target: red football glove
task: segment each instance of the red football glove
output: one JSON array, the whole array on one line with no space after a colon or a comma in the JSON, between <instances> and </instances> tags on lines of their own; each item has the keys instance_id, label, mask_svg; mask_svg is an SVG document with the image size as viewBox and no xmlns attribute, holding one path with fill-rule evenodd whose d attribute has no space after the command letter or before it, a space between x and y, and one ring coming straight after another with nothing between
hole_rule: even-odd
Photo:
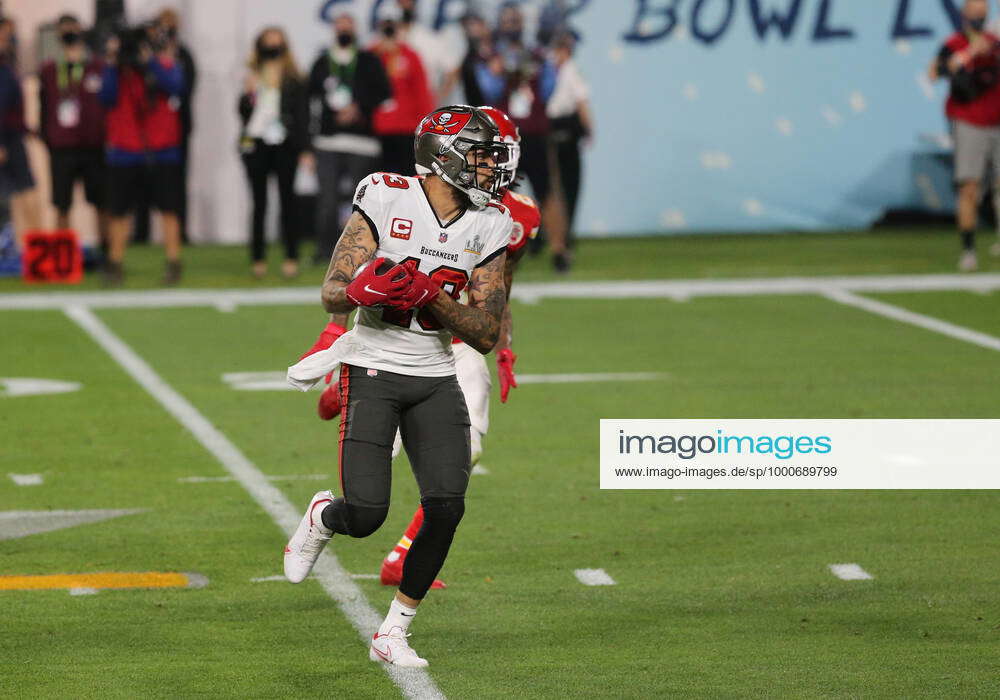
<instances>
[{"instance_id":1,"label":"red football glove","mask_svg":"<svg viewBox=\"0 0 1000 700\"><path fill-rule=\"evenodd\" d=\"M317 340L311 348L299 358L300 361L311 355L323 350L327 349L342 335L346 332L346 328L330 321L324 329Z\"/></svg>"},{"instance_id":2,"label":"red football glove","mask_svg":"<svg viewBox=\"0 0 1000 700\"><path fill-rule=\"evenodd\" d=\"M427 274L418 270L418 262L409 260L402 265L409 275L409 282L407 287L400 293L394 295L389 301L390 305L405 311L417 307L423 307L433 302L441 291L440 286L433 282Z\"/></svg>"},{"instance_id":3,"label":"red football glove","mask_svg":"<svg viewBox=\"0 0 1000 700\"><path fill-rule=\"evenodd\" d=\"M390 297L394 297L405 291L410 283L410 276L407 268L397 264L386 270L378 271L388 261L383 257L379 257L368 264L361 272L347 287L345 291L348 300L356 306L381 306L389 303Z\"/></svg>"},{"instance_id":4,"label":"red football glove","mask_svg":"<svg viewBox=\"0 0 1000 700\"><path fill-rule=\"evenodd\" d=\"M501 388L501 402L506 404L510 389L518 387L514 371L514 367L517 357L510 348L506 348L496 353L497 370Z\"/></svg>"},{"instance_id":5,"label":"red football glove","mask_svg":"<svg viewBox=\"0 0 1000 700\"><path fill-rule=\"evenodd\" d=\"M329 373L326 378L327 386L321 395L317 407L317 411L320 418L325 421L331 420L341 413L340 390L340 385L339 381L331 384L331 376Z\"/></svg>"}]
</instances>

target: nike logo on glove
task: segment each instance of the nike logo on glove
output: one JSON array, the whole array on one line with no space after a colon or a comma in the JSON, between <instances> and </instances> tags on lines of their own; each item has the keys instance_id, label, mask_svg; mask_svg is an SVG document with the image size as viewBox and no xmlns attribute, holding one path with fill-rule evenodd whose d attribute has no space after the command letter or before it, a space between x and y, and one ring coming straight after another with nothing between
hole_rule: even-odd
<instances>
[{"instance_id":1,"label":"nike logo on glove","mask_svg":"<svg viewBox=\"0 0 1000 700\"><path fill-rule=\"evenodd\" d=\"M366 284L364 288L365 291L383 296L389 296L386 294L371 288L370 286Z\"/></svg>"}]
</instances>

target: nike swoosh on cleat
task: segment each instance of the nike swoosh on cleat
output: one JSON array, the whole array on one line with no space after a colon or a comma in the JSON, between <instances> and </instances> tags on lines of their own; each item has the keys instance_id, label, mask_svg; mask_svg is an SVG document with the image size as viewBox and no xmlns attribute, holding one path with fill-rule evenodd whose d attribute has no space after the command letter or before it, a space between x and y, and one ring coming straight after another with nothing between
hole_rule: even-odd
<instances>
[{"instance_id":1,"label":"nike swoosh on cleat","mask_svg":"<svg viewBox=\"0 0 1000 700\"><path fill-rule=\"evenodd\" d=\"M412 614L409 615L405 613L400 613L401 616L409 617L413 617L415 614L416 613Z\"/></svg>"},{"instance_id":2,"label":"nike swoosh on cleat","mask_svg":"<svg viewBox=\"0 0 1000 700\"><path fill-rule=\"evenodd\" d=\"M380 657L387 662L392 663L391 655L387 655L383 653L379 650L373 646L370 648Z\"/></svg>"},{"instance_id":3,"label":"nike swoosh on cleat","mask_svg":"<svg viewBox=\"0 0 1000 700\"><path fill-rule=\"evenodd\" d=\"M292 550L288 547L287 546L284 548L284 552L285 554L292 553Z\"/></svg>"},{"instance_id":4,"label":"nike swoosh on cleat","mask_svg":"<svg viewBox=\"0 0 1000 700\"><path fill-rule=\"evenodd\" d=\"M385 293L383 293L373 289L370 287L371 286L366 284L364 288L365 291L383 296L389 296Z\"/></svg>"}]
</instances>

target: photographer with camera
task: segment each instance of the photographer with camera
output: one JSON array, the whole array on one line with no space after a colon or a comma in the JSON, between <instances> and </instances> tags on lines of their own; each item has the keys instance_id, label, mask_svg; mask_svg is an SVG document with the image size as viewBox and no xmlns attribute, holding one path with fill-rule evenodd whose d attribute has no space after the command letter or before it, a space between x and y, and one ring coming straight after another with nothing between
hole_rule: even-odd
<instances>
[{"instance_id":1,"label":"photographer with camera","mask_svg":"<svg viewBox=\"0 0 1000 700\"><path fill-rule=\"evenodd\" d=\"M180 113L182 129L181 150L181 173L184 186L181 190L180 207L178 213L182 242L187 242L187 188L190 137L193 129L192 108L192 99L197 77L197 72L192 54L180 40L180 16L174 8L166 7L158 12L155 19L145 27L151 43L163 44L170 43L176 59L180 64L184 77L184 89L180 97ZM147 243L149 238L151 195L149 184L145 183L134 214L133 231L133 241Z\"/></svg>"},{"instance_id":2,"label":"photographer with camera","mask_svg":"<svg viewBox=\"0 0 1000 700\"><path fill-rule=\"evenodd\" d=\"M106 283L119 286L123 279L123 261L129 233L130 217L140 196L141 184L146 177L151 184L152 204L160 212L166 260L165 285L177 285L181 276L181 240L178 215L183 191L180 100L185 88L184 74L175 56L174 42L156 40L157 34L140 28L123 30L109 41L100 97L107 109L106 157L108 168L108 207L111 217L108 262L106 268Z\"/></svg>"}]
</instances>

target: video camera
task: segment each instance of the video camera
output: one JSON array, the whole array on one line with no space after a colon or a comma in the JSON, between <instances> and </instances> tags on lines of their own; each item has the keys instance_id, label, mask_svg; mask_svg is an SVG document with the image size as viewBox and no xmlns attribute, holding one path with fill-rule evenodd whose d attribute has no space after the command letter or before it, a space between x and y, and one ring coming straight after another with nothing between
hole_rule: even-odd
<instances>
[{"instance_id":1,"label":"video camera","mask_svg":"<svg viewBox=\"0 0 1000 700\"><path fill-rule=\"evenodd\" d=\"M118 61L120 66L142 67L141 55L144 47L150 48L145 25L138 27L123 27L114 32L119 44L118 53Z\"/></svg>"},{"instance_id":2,"label":"video camera","mask_svg":"<svg viewBox=\"0 0 1000 700\"><path fill-rule=\"evenodd\" d=\"M113 34L119 41L118 58L119 65L139 68L143 66L142 54L159 52L165 49L173 39L170 32L154 23L147 23L136 26L121 26Z\"/></svg>"}]
</instances>

